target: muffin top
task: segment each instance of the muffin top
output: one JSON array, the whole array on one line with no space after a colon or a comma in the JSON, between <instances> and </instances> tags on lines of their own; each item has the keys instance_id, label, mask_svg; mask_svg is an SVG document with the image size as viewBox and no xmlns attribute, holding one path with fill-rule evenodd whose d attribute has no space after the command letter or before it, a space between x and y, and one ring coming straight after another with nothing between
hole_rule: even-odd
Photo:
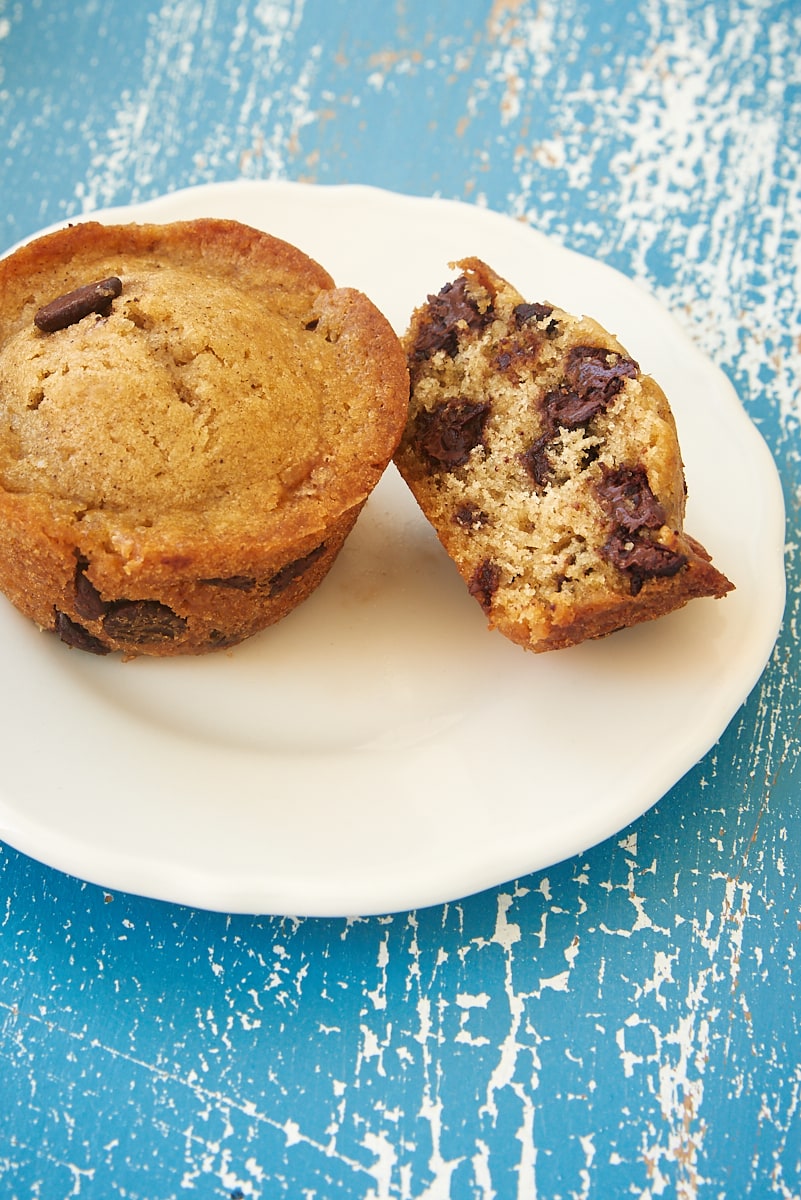
<instances>
[{"instance_id":1,"label":"muffin top","mask_svg":"<svg viewBox=\"0 0 801 1200\"><path fill-rule=\"evenodd\" d=\"M0 263L0 489L46 507L54 519L80 521L85 533L126 555L165 546L183 538L280 540L324 524L369 495L395 446L405 417L408 385L402 351L388 323L367 298L353 289L338 289L324 268L287 243L235 222L207 219L163 225L104 226L90 221L41 238ZM70 312L71 293L102 281L109 286L77 310Z\"/></svg>"}]
</instances>

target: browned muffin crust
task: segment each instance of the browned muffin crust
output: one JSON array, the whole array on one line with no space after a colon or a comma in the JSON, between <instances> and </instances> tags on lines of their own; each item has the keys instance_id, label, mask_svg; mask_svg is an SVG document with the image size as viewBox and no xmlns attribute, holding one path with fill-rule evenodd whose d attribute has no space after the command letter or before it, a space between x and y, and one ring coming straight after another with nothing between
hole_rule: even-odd
<instances>
[{"instance_id":1,"label":"browned muffin crust","mask_svg":"<svg viewBox=\"0 0 801 1200\"><path fill-rule=\"evenodd\" d=\"M324 577L397 445L408 407L408 377L403 352L391 326L365 295L336 285L323 267L286 242L236 222L207 219L160 225L105 226L89 221L40 238L0 262L0 588L22 612L72 645L101 654L120 649L125 656L199 653L238 642L290 612Z\"/></svg>"},{"instance_id":2,"label":"browned muffin crust","mask_svg":"<svg viewBox=\"0 0 801 1200\"><path fill-rule=\"evenodd\" d=\"M462 273L414 312L405 340L412 385L409 419L394 461L493 627L529 650L542 651L566 647L671 612L697 597L725 595L733 586L712 564L706 551L683 531L686 488L674 418L664 393L611 334L590 318L577 318L549 303L531 303L479 258L455 263Z\"/></svg>"}]
</instances>

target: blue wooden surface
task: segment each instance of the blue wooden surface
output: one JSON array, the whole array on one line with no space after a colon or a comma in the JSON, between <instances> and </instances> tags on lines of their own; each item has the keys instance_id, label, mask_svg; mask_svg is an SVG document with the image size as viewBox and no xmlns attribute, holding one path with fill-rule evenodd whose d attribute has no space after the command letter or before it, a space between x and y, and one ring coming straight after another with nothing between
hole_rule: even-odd
<instances>
[{"instance_id":1,"label":"blue wooden surface","mask_svg":"<svg viewBox=\"0 0 801 1200\"><path fill-rule=\"evenodd\" d=\"M3 847L0 853L0 1198L351 1197L380 1200L778 1197L801 1197L798 599L801 196L801 13L795 0L455 0L367 3L363 0L0 1L0 250L44 225L98 206L139 200L194 183L247 177L369 183L411 193L455 197L521 216L566 244L612 263L651 288L730 377L775 454L788 508L788 606L785 624L765 676L707 758L637 823L581 857L448 906L360 921L251 918L191 910L88 886Z\"/></svg>"}]
</instances>

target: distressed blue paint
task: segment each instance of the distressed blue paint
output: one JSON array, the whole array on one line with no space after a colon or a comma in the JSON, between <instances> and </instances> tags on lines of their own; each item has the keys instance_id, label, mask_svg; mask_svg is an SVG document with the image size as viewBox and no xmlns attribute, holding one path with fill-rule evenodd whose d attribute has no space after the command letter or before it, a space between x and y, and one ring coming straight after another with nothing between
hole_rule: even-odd
<instances>
[{"instance_id":1,"label":"distressed blue paint","mask_svg":"<svg viewBox=\"0 0 801 1200\"><path fill-rule=\"evenodd\" d=\"M0 0L0 239L4 245L92 204L126 203L190 184L245 176L364 182L419 194L440 193L525 216L548 233L618 266L651 286L730 376L772 448L783 477L789 522L787 621L764 677L713 751L662 802L628 829L580 858L448 906L352 922L230 917L107 892L72 880L5 847L0 855L0 1197L227 1197L548 1198L675 1195L683 1198L801 1196L801 1071L798 964L800 827L798 657L799 335L799 13L793 1L585 0L375 5L343 0L13 4Z\"/></svg>"}]
</instances>

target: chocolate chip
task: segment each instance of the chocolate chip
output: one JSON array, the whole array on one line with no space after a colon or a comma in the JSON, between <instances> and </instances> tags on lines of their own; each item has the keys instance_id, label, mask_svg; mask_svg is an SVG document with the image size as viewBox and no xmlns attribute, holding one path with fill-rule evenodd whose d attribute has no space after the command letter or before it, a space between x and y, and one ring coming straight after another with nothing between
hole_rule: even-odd
<instances>
[{"instance_id":1,"label":"chocolate chip","mask_svg":"<svg viewBox=\"0 0 801 1200\"><path fill-rule=\"evenodd\" d=\"M577 346L568 351L563 381L559 388L547 392L542 399L542 432L522 456L521 460L537 486L544 486L553 472L548 452L548 447L555 437L560 427L572 430L586 426L599 412L603 411L623 387L626 379L634 377L640 372L635 361L601 347ZM591 461L592 456L588 453L585 461Z\"/></svg>"},{"instance_id":2,"label":"chocolate chip","mask_svg":"<svg viewBox=\"0 0 801 1200\"><path fill-rule=\"evenodd\" d=\"M121 294L122 288L121 280L115 276L80 287L53 300L39 309L34 316L34 322L38 328L47 333L58 331L76 323L91 313L106 315L110 309L112 300Z\"/></svg>"},{"instance_id":3,"label":"chocolate chip","mask_svg":"<svg viewBox=\"0 0 801 1200\"><path fill-rule=\"evenodd\" d=\"M481 331L493 320L492 307L480 312L477 302L467 293L467 279L463 276L452 283L447 283L436 296L429 296L427 315L417 334L412 353L417 360L430 358L436 351L443 350L451 357L456 354L460 335L465 329Z\"/></svg>"},{"instance_id":4,"label":"chocolate chip","mask_svg":"<svg viewBox=\"0 0 801 1200\"><path fill-rule=\"evenodd\" d=\"M549 426L546 431L533 442L529 449L520 455L520 460L535 483L541 487L545 486L552 474L553 469L548 452L548 447L553 440L555 430Z\"/></svg>"},{"instance_id":5,"label":"chocolate chip","mask_svg":"<svg viewBox=\"0 0 801 1200\"><path fill-rule=\"evenodd\" d=\"M210 648L217 649L222 649L236 645L242 640L241 636L230 635L217 630L212 630L208 636L207 643Z\"/></svg>"},{"instance_id":6,"label":"chocolate chip","mask_svg":"<svg viewBox=\"0 0 801 1200\"><path fill-rule=\"evenodd\" d=\"M632 360L602 348L580 346L571 348L567 357L563 382L560 387L547 393L542 401L547 422L553 428L560 426L569 429L575 429L585 425L595 416L606 408L623 387L625 380L638 375L638 365Z\"/></svg>"},{"instance_id":7,"label":"chocolate chip","mask_svg":"<svg viewBox=\"0 0 801 1200\"><path fill-rule=\"evenodd\" d=\"M632 595L638 594L645 580L650 577L675 575L687 561L686 556L660 544L647 536L647 531L660 528L665 523L665 512L652 490L644 467L637 465L604 470L600 479L595 485L596 495L614 524L614 530L599 553L610 563L628 576Z\"/></svg>"},{"instance_id":8,"label":"chocolate chip","mask_svg":"<svg viewBox=\"0 0 801 1200\"><path fill-rule=\"evenodd\" d=\"M520 337L504 339L500 345L495 360L497 370L508 375L516 376L519 382L519 372L532 368L540 358L546 335L535 325L522 331Z\"/></svg>"},{"instance_id":9,"label":"chocolate chip","mask_svg":"<svg viewBox=\"0 0 801 1200\"><path fill-rule=\"evenodd\" d=\"M82 626L74 621L61 611L55 609L55 631L63 642L71 647L98 655L105 655L109 653L109 648Z\"/></svg>"},{"instance_id":10,"label":"chocolate chip","mask_svg":"<svg viewBox=\"0 0 801 1200\"><path fill-rule=\"evenodd\" d=\"M213 577L200 579L198 582L206 585L210 585L244 591L251 591L256 585L256 581L253 577L241 575L226 577Z\"/></svg>"},{"instance_id":11,"label":"chocolate chip","mask_svg":"<svg viewBox=\"0 0 801 1200\"><path fill-rule=\"evenodd\" d=\"M518 329L531 322L541 323L547 320L545 327L546 333L553 333L558 327L558 322L556 318L548 320L553 312L553 307L547 304L535 303L522 303L514 308L515 321Z\"/></svg>"},{"instance_id":12,"label":"chocolate chip","mask_svg":"<svg viewBox=\"0 0 801 1200\"><path fill-rule=\"evenodd\" d=\"M74 580L75 595L74 600L75 609L79 615L88 620L96 620L105 613L107 606L97 590L85 574L89 564L86 559L79 559L76 568Z\"/></svg>"},{"instance_id":13,"label":"chocolate chip","mask_svg":"<svg viewBox=\"0 0 801 1200\"><path fill-rule=\"evenodd\" d=\"M489 519L487 513L480 509L478 505L473 502L466 502L458 507L453 514L453 521L462 528L472 530L480 528L488 523Z\"/></svg>"},{"instance_id":14,"label":"chocolate chip","mask_svg":"<svg viewBox=\"0 0 801 1200\"><path fill-rule=\"evenodd\" d=\"M624 466L613 470L607 468L596 485L596 492L599 499L618 527L633 532L646 528L657 529L665 523L665 512L651 489L645 469L641 466L629 467Z\"/></svg>"},{"instance_id":15,"label":"chocolate chip","mask_svg":"<svg viewBox=\"0 0 801 1200\"><path fill-rule=\"evenodd\" d=\"M560 426L569 429L576 429L585 425L605 407L603 399L597 395L583 396L572 390L558 390L547 393L544 399L544 407L549 425L554 430Z\"/></svg>"},{"instance_id":16,"label":"chocolate chip","mask_svg":"<svg viewBox=\"0 0 801 1200\"><path fill-rule=\"evenodd\" d=\"M269 597L274 597L282 593L312 565L324 552L326 547L324 542L304 556L287 564L272 576L269 581Z\"/></svg>"},{"instance_id":17,"label":"chocolate chip","mask_svg":"<svg viewBox=\"0 0 801 1200\"><path fill-rule=\"evenodd\" d=\"M103 628L109 637L120 642L145 645L173 640L185 630L187 622L169 607L157 601L147 600L123 600L111 602L103 620Z\"/></svg>"},{"instance_id":18,"label":"chocolate chip","mask_svg":"<svg viewBox=\"0 0 801 1200\"><path fill-rule=\"evenodd\" d=\"M607 406L621 390L627 378L635 378L639 373L639 366L635 361L601 347L575 346L568 352L565 370L565 378L568 390L574 391L582 401L592 402L597 405L597 411Z\"/></svg>"},{"instance_id":19,"label":"chocolate chip","mask_svg":"<svg viewBox=\"0 0 801 1200\"><path fill-rule=\"evenodd\" d=\"M441 402L431 410L421 409L415 420L413 438L415 445L435 465L449 470L466 462L474 448L482 443L484 428L491 409L489 401L472 401L459 397Z\"/></svg>"},{"instance_id":20,"label":"chocolate chip","mask_svg":"<svg viewBox=\"0 0 801 1200\"><path fill-rule=\"evenodd\" d=\"M489 613L494 595L500 583L500 572L498 566L489 559L485 559L476 569L468 584L468 589L471 595L478 601L485 613Z\"/></svg>"},{"instance_id":21,"label":"chocolate chip","mask_svg":"<svg viewBox=\"0 0 801 1200\"><path fill-rule=\"evenodd\" d=\"M629 533L618 528L599 551L604 558L629 577L631 594L637 596L645 580L651 577L667 577L675 575L687 562L686 556L649 539L641 533Z\"/></svg>"}]
</instances>

